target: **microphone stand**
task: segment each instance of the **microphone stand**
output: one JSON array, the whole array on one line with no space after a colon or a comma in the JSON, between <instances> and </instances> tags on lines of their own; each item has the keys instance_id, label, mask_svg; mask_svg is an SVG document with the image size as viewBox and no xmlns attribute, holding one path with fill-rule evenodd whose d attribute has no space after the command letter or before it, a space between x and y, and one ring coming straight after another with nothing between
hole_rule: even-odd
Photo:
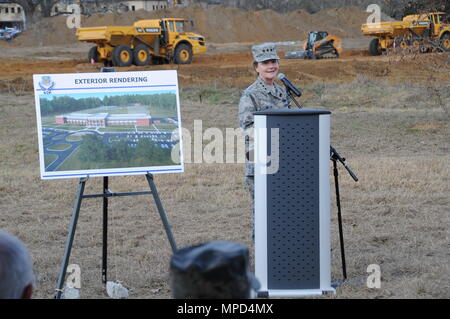
<instances>
[{"instance_id":1,"label":"microphone stand","mask_svg":"<svg viewBox=\"0 0 450 319\"><path fill-rule=\"evenodd\" d=\"M299 109L303 107L299 104L299 103L295 98L292 93L290 88L286 86L284 87L286 87L286 91L288 98L292 100L294 103Z\"/></svg>"},{"instance_id":2,"label":"microphone stand","mask_svg":"<svg viewBox=\"0 0 450 319\"><path fill-rule=\"evenodd\" d=\"M359 181L357 177L345 162L346 159L340 156L336 149L331 146L330 147L330 153L331 159L338 160L341 162L341 163L346 169L355 182Z\"/></svg>"},{"instance_id":3,"label":"microphone stand","mask_svg":"<svg viewBox=\"0 0 450 319\"><path fill-rule=\"evenodd\" d=\"M337 161L339 161L346 169L355 182L359 181L356 175L355 175L345 162L345 158L344 158L337 152L335 148L330 145L330 159L333 163L333 167L335 186L336 200L338 212L338 222L340 243L341 253L342 266L344 281L347 279L346 267L345 254L344 242L342 224L341 207L340 202L339 183L338 176Z\"/></svg>"},{"instance_id":4,"label":"microphone stand","mask_svg":"<svg viewBox=\"0 0 450 319\"><path fill-rule=\"evenodd\" d=\"M344 281L347 279L346 265L345 254L344 241L342 223L342 218L340 201L339 182L337 164L338 160L346 169L355 182L359 181L357 177L345 162L345 158L344 158L337 152L335 148L330 145L330 159L333 163L333 169L335 186L336 200L338 212L338 222L339 234L341 253L342 266ZM293 95L290 88L286 85L286 90L288 98L292 100L299 109L303 107L298 103L298 102Z\"/></svg>"}]
</instances>

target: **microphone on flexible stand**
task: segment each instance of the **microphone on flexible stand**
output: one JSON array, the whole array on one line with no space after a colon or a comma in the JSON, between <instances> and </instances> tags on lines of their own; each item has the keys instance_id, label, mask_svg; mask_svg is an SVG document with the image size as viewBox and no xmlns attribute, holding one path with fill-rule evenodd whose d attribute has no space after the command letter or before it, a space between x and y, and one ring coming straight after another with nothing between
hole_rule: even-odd
<instances>
[{"instance_id":1,"label":"microphone on flexible stand","mask_svg":"<svg viewBox=\"0 0 450 319\"><path fill-rule=\"evenodd\" d=\"M295 103L298 108L301 108L301 106L295 99L293 95L293 94L299 97L302 95L301 91L294 85L289 81L283 73L279 73L278 75L278 79L285 85L287 94L290 99Z\"/></svg>"},{"instance_id":2,"label":"microphone on flexible stand","mask_svg":"<svg viewBox=\"0 0 450 319\"><path fill-rule=\"evenodd\" d=\"M283 73L279 73L278 75L278 79L281 81L282 81L286 88L296 95L298 97L300 97L302 94L300 90L293 84L289 81Z\"/></svg>"}]
</instances>

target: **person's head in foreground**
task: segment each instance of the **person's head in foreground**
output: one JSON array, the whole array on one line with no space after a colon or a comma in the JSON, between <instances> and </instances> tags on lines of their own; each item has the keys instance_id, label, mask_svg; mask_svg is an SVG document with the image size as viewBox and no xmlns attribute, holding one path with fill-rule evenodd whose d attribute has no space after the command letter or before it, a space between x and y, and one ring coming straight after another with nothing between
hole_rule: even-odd
<instances>
[{"instance_id":1,"label":"person's head in foreground","mask_svg":"<svg viewBox=\"0 0 450 319\"><path fill-rule=\"evenodd\" d=\"M0 231L0 299L30 299L32 294L33 282L32 261L27 249L19 239L12 235L2 231Z\"/></svg>"}]
</instances>

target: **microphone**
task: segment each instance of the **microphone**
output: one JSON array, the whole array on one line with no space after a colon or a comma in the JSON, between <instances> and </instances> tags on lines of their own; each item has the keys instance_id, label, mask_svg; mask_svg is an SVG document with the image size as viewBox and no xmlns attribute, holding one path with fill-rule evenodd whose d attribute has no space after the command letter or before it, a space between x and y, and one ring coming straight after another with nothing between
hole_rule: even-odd
<instances>
[{"instance_id":1,"label":"microphone","mask_svg":"<svg viewBox=\"0 0 450 319\"><path fill-rule=\"evenodd\" d=\"M283 83L287 89L294 93L297 97L300 97L302 94L300 90L294 85L289 81L283 73L279 73L278 75L278 79L283 82Z\"/></svg>"}]
</instances>

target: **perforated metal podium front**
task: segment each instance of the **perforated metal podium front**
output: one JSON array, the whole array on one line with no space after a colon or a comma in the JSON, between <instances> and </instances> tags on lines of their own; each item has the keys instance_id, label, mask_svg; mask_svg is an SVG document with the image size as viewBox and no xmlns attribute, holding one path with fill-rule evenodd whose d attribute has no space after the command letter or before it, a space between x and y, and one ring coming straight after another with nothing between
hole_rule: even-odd
<instances>
[{"instance_id":1,"label":"perforated metal podium front","mask_svg":"<svg viewBox=\"0 0 450 319\"><path fill-rule=\"evenodd\" d=\"M300 296L321 294L326 291L332 291L330 267L330 195L329 172L330 140L330 111L299 109L301 110L283 110L255 112L255 257L256 275L261 283L260 295L277 296Z\"/></svg>"}]
</instances>

